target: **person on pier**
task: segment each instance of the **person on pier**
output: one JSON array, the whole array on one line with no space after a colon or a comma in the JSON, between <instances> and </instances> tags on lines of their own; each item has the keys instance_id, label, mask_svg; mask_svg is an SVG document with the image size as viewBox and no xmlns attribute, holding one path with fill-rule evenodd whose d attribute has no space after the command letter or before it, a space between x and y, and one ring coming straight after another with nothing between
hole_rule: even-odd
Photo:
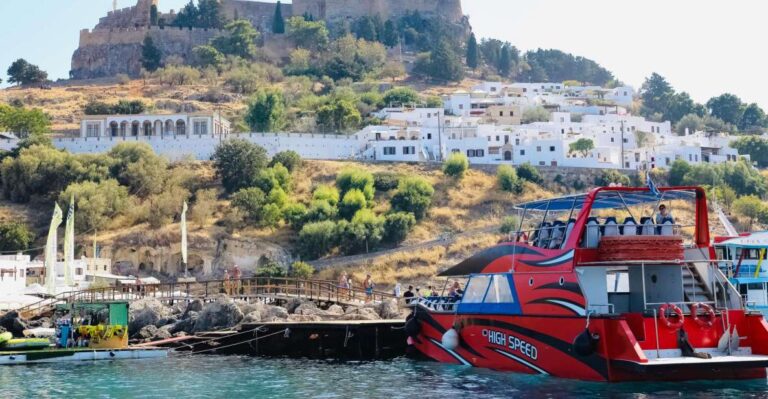
<instances>
[{"instance_id":1,"label":"person on pier","mask_svg":"<svg viewBox=\"0 0 768 399\"><path fill-rule=\"evenodd\" d=\"M365 281L364 280L365 299L365 303L369 303L372 299L373 295L374 284L372 280L372 275L368 274Z\"/></svg>"}]
</instances>

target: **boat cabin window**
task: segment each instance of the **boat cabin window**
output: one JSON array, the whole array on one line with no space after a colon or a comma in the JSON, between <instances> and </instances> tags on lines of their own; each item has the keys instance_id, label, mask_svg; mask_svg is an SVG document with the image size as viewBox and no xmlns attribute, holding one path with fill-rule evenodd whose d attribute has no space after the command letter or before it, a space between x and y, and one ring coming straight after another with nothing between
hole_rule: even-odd
<instances>
[{"instance_id":1,"label":"boat cabin window","mask_svg":"<svg viewBox=\"0 0 768 399\"><path fill-rule=\"evenodd\" d=\"M479 303L483 302L483 299L487 290L491 277L490 275L478 275L480 276L475 276L470 279L465 291L462 299L462 303Z\"/></svg>"},{"instance_id":2,"label":"boat cabin window","mask_svg":"<svg viewBox=\"0 0 768 399\"><path fill-rule=\"evenodd\" d=\"M485 298L485 303L510 303L514 302L507 276L501 275L494 275Z\"/></svg>"},{"instance_id":3,"label":"boat cabin window","mask_svg":"<svg viewBox=\"0 0 768 399\"><path fill-rule=\"evenodd\" d=\"M515 303L514 299L507 275L498 274L500 275L476 275L471 278L468 284L462 299L462 303Z\"/></svg>"}]
</instances>

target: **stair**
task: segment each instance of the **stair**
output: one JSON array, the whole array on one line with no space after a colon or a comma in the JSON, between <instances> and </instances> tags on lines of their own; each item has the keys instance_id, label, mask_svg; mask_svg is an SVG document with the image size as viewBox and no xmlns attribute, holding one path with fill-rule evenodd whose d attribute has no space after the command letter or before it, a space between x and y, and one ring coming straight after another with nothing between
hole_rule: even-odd
<instances>
[{"instance_id":1,"label":"stair","mask_svg":"<svg viewBox=\"0 0 768 399\"><path fill-rule=\"evenodd\" d=\"M694 303L699 302L714 302L713 296L708 286L702 279L695 267L689 266L687 267L683 266L682 271L685 301Z\"/></svg>"}]
</instances>

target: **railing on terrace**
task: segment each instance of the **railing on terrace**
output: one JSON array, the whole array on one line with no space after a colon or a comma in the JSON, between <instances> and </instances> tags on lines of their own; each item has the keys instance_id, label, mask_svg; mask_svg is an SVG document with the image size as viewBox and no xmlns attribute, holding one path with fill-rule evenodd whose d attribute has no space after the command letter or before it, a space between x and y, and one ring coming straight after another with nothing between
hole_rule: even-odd
<instances>
[{"instance_id":1,"label":"railing on terrace","mask_svg":"<svg viewBox=\"0 0 768 399\"><path fill-rule=\"evenodd\" d=\"M311 280L292 278L253 277L236 280L216 280L197 282L184 282L156 284L125 285L61 293L15 310L24 315L32 315L50 310L59 304L66 304L82 302L120 301L147 298L154 298L162 302L185 301L195 299L207 299L220 294L226 294L235 299L252 300L286 299L293 298L347 304L362 303L367 299L376 303L387 299L394 298L393 294L374 290L368 299L363 288L342 288L335 281L321 280Z\"/></svg>"}]
</instances>

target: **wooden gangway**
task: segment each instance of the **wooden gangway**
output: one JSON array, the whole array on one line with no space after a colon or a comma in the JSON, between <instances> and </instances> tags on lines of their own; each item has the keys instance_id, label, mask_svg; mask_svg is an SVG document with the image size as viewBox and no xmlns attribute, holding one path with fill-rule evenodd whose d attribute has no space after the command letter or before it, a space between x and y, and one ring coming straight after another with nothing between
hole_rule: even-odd
<instances>
[{"instance_id":1,"label":"wooden gangway","mask_svg":"<svg viewBox=\"0 0 768 399\"><path fill-rule=\"evenodd\" d=\"M260 301L270 303L297 299L343 305L361 305L366 299L365 289L361 288L341 288L335 281L291 278L253 277L234 280L214 280L195 282L183 282L137 285L124 285L65 292L17 309L20 315L27 318L53 311L56 305L87 302L128 301L146 298L153 298L164 303L170 304L198 299L210 301L224 293L232 298L252 302ZM394 298L392 294L374 290L370 300L374 302L380 302L387 299Z\"/></svg>"}]
</instances>

